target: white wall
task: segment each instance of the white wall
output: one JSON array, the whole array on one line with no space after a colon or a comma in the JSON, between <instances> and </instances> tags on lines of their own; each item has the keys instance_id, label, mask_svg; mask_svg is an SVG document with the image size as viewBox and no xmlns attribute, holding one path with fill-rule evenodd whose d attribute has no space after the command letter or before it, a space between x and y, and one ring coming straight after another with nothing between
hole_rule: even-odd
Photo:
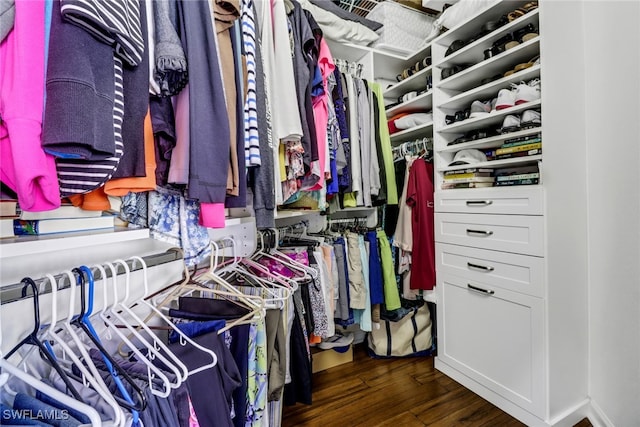
<instances>
[{"instance_id":1,"label":"white wall","mask_svg":"<svg viewBox=\"0 0 640 427\"><path fill-rule=\"evenodd\" d=\"M589 265L589 389L594 408L601 418L592 422L624 427L640 425L640 28L640 1L583 1L585 23L584 30L587 63L585 69L587 130Z\"/></svg>"}]
</instances>

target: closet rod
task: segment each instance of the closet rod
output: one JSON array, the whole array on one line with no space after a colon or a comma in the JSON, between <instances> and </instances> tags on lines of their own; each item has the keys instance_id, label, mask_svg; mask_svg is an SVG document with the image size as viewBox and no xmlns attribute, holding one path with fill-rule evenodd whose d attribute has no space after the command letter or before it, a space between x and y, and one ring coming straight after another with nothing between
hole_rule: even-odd
<instances>
[{"instance_id":1,"label":"closet rod","mask_svg":"<svg viewBox=\"0 0 640 427\"><path fill-rule=\"evenodd\" d=\"M147 268L156 266L182 259L183 255L182 251L178 248L171 248L164 252L147 255L141 257L147 265ZM11 303L22 299L21 293L24 286L23 282L4 286L0 290L0 305ZM41 294L51 293L48 278L39 278L34 280ZM143 268L140 262L136 262L133 260L126 260L130 272L137 271ZM53 276L58 283L62 279L68 279L67 274L61 273ZM94 271L94 280L102 279L101 271ZM116 264L118 273L124 266ZM106 269L107 277L111 277L110 269ZM41 286L44 283L48 284L44 290ZM65 280L65 285L62 289L69 287ZM31 298L30 294L27 298ZM78 268L81 264L79 262Z\"/></svg>"},{"instance_id":2,"label":"closet rod","mask_svg":"<svg viewBox=\"0 0 640 427\"><path fill-rule=\"evenodd\" d=\"M328 220L329 224L352 223L354 223L359 220L364 220L364 221L368 220L368 217L364 216L358 216L360 217L355 217L336 219L330 219Z\"/></svg>"}]
</instances>

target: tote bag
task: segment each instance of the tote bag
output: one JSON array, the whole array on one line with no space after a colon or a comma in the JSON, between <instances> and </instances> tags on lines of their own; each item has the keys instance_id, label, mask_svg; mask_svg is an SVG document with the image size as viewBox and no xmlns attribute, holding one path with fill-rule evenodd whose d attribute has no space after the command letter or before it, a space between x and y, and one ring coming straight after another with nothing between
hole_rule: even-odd
<instances>
[{"instance_id":1,"label":"tote bag","mask_svg":"<svg viewBox=\"0 0 640 427\"><path fill-rule=\"evenodd\" d=\"M368 345L370 352L379 357L391 357L424 356L431 354L433 340L432 339L432 322L428 305L426 303L419 307L413 307L410 313L406 315L398 321L381 320L381 327L372 331L368 335Z\"/></svg>"}]
</instances>

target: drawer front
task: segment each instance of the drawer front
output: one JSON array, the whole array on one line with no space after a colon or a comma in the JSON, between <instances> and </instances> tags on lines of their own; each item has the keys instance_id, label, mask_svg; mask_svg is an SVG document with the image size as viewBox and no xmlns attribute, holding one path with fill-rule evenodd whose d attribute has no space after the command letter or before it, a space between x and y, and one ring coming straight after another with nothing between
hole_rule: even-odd
<instances>
[{"instance_id":1,"label":"drawer front","mask_svg":"<svg viewBox=\"0 0 640 427\"><path fill-rule=\"evenodd\" d=\"M435 213L435 242L448 243L478 248L538 256L544 256L543 216L493 215Z\"/></svg>"},{"instance_id":2,"label":"drawer front","mask_svg":"<svg viewBox=\"0 0 640 427\"><path fill-rule=\"evenodd\" d=\"M487 286L451 275L443 275L437 279L438 305L438 359L498 394L538 416L544 417L544 305L542 299Z\"/></svg>"},{"instance_id":3,"label":"drawer front","mask_svg":"<svg viewBox=\"0 0 640 427\"><path fill-rule=\"evenodd\" d=\"M460 189L445 191L435 191L435 212L472 213L506 214L523 215L543 215L543 187L535 185L530 186L520 186L520 188L490 188Z\"/></svg>"},{"instance_id":4,"label":"drawer front","mask_svg":"<svg viewBox=\"0 0 640 427\"><path fill-rule=\"evenodd\" d=\"M436 266L438 274L451 274L475 281L537 297L543 297L544 259L539 257L501 252L441 243L436 243Z\"/></svg>"}]
</instances>

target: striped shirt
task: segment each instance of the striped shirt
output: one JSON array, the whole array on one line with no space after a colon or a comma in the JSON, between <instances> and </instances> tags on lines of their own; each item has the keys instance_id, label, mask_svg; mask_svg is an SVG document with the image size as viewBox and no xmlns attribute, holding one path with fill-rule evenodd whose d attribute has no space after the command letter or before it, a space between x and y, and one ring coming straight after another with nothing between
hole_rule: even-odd
<instances>
[{"instance_id":1,"label":"striped shirt","mask_svg":"<svg viewBox=\"0 0 640 427\"><path fill-rule=\"evenodd\" d=\"M245 158L247 166L261 166L258 125L256 80L256 43L255 20L253 4L253 0L242 0L241 5L241 19L243 48L246 59L247 75L247 79L246 98L244 108L244 126Z\"/></svg>"},{"instance_id":2,"label":"striped shirt","mask_svg":"<svg viewBox=\"0 0 640 427\"><path fill-rule=\"evenodd\" d=\"M112 177L117 168L124 151L122 135L122 127L124 112L123 75L122 61L114 54L114 78L115 86L113 113L113 121L115 145L115 155L104 159L91 161L59 158L56 163L62 197L78 194L86 193L102 186Z\"/></svg>"},{"instance_id":3,"label":"striped shirt","mask_svg":"<svg viewBox=\"0 0 640 427\"><path fill-rule=\"evenodd\" d=\"M141 63L144 52L144 42L140 19L140 0L61 0L61 12L64 19L73 24L83 28L99 40L113 47L117 55L133 67Z\"/></svg>"}]
</instances>

